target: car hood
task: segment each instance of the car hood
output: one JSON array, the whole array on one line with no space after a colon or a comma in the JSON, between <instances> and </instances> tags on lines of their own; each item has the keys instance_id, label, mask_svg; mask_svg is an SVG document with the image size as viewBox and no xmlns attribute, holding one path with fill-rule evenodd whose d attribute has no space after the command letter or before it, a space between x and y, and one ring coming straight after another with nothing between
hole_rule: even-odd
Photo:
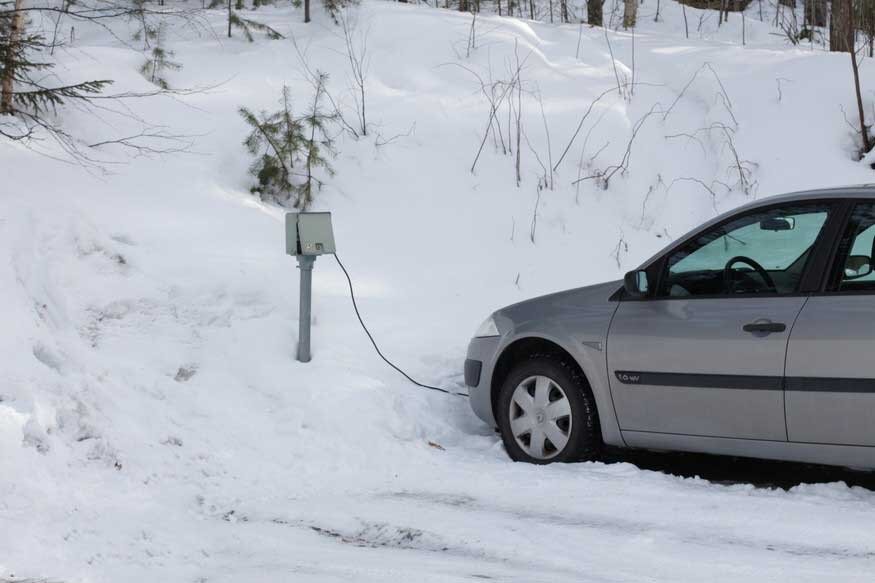
<instances>
[{"instance_id":1,"label":"car hood","mask_svg":"<svg viewBox=\"0 0 875 583\"><path fill-rule=\"evenodd\" d=\"M610 301L610 297L622 287L622 280L617 280L564 291L534 298L505 307L495 312L495 317L498 328L502 332L519 327L524 323L535 320L548 320L560 317L569 317L580 316L594 312L603 313L607 310L613 311L614 303Z\"/></svg>"}]
</instances>

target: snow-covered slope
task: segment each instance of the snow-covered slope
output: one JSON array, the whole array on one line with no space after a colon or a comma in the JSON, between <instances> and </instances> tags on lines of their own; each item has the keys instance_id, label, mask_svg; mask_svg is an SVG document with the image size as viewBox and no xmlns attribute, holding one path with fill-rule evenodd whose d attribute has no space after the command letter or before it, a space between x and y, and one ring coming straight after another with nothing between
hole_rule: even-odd
<instances>
[{"instance_id":1,"label":"snow-covered slope","mask_svg":"<svg viewBox=\"0 0 875 583\"><path fill-rule=\"evenodd\" d=\"M873 571L875 495L839 484L797 487L788 492L670 477L624 464L535 468L509 463L493 433L472 415L463 400L415 390L377 359L355 321L342 273L327 256L316 262L313 363L296 363L297 277L294 260L283 255L282 211L251 198L238 106L273 109L285 83L301 103L308 90L290 40L248 43L174 29L168 39L184 69L170 77L175 86L215 87L189 96L132 101L136 115L193 137L192 154L150 159L104 149L106 173L52 160L18 144L0 143L0 306L0 578L41 577L70 582L165 581L448 581L488 578L525 581L776 581L869 580ZM368 30L370 137L340 137L336 170L314 206L332 210L339 254L353 274L365 318L386 352L418 378L462 391L460 369L469 334L489 311L517 299L616 277L698 222L747 200L794 189L870 181L871 169L852 160L852 137L841 110L854 111L846 56L786 48L766 25L747 19L748 47L738 46L740 22L685 40L677 4L662 6L663 22L653 23L648 0L637 35L590 30L482 16L476 24L476 48L466 57L470 15L369 1L353 13L360 33ZM490 138L474 172L469 172L490 112L475 76L509 79L517 54L524 65L522 180L517 186L512 156L502 155ZM330 73L332 92L351 107L342 37L326 17L304 27L292 9L266 8L255 14L306 48L310 65ZM99 31L81 31L78 44L61 53L60 77L113 77L119 90L144 91L137 54L106 42ZM610 93L597 104L555 175L555 189L537 190L542 165L556 164L590 103L633 71L638 85L628 101ZM70 130L86 139L132 126L131 119L110 115L105 122L72 110L65 113ZM605 190L594 180L571 182L621 162L636 128L626 172L616 172ZM752 187L744 195L724 126L729 130ZM217 10L209 20L221 32L223 14Z\"/></svg>"}]
</instances>

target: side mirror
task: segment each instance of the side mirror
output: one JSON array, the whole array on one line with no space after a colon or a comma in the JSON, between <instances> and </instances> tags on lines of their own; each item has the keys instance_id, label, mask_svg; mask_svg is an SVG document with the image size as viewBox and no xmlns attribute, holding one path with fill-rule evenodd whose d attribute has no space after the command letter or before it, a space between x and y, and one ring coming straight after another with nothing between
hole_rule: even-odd
<instances>
[{"instance_id":1,"label":"side mirror","mask_svg":"<svg viewBox=\"0 0 875 583\"><path fill-rule=\"evenodd\" d=\"M646 270L635 270L627 273L624 278L624 288L627 295L633 298L643 298L648 296L650 291L649 286L649 279Z\"/></svg>"},{"instance_id":2,"label":"side mirror","mask_svg":"<svg viewBox=\"0 0 875 583\"><path fill-rule=\"evenodd\" d=\"M870 257L862 255L852 255L847 258L844 270L844 279L845 281L858 279L867 276L873 272L872 260Z\"/></svg>"}]
</instances>

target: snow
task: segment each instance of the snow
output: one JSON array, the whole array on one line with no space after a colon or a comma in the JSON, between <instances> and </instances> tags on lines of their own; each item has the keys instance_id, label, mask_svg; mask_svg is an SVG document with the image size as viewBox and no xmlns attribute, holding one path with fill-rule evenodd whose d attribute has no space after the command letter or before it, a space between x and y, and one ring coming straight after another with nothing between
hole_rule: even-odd
<instances>
[{"instance_id":1,"label":"snow","mask_svg":"<svg viewBox=\"0 0 875 583\"><path fill-rule=\"evenodd\" d=\"M17 144L0 142L0 297L4 326L0 350L0 579L41 578L66 582L167 581L606 581L869 581L875 565L875 495L836 481L782 489L720 484L640 469L628 463L533 467L509 462L494 434L458 399L417 390L377 359L355 320L342 274L330 257L315 262L313 361L303 366L294 360L297 325L297 270L283 248L282 210L250 197L240 107L273 108L285 83L301 103L308 90L291 41L225 39L177 27L167 37L184 69L168 75L172 86L211 88L188 96L130 101L136 115L192 137L192 154L137 158L120 149L103 149L106 172L49 159L63 154L48 141L35 152ZM368 34L370 137L340 137L336 176L328 180L314 208L332 210L339 254L352 274L364 317L386 353L418 379L462 391L461 365L469 335L491 310L526 297L617 277L696 224L745 201L790 190L871 181L871 169L853 160L853 136L841 113L855 111L846 56L790 46L748 13L744 48L737 14L718 31L712 22L686 40L677 4L663 3L661 23L652 22L652 0L643 4L637 33L609 33L619 72L631 77L633 41L637 87L630 102L611 95L598 104L556 175L556 190L536 190L548 142L535 93L542 94L554 164L592 99L617 84L603 31L486 16L477 19L477 48L465 58L470 15L368 0L352 15ZM512 161L488 143L473 174L469 172L489 111L472 71L505 79L516 50L525 62L523 177L517 188ZM112 77L118 91L148 91L136 53L84 28L61 54L60 78ZM262 8L253 16L296 38L312 64L330 73L332 90L351 108L342 37L324 14L305 27L296 9ZM106 114L101 124L84 111L63 112L70 130L90 141L137 126L128 116ZM618 172L604 191L595 181L570 182L622 159L632 129L653 108L663 110L642 122L626 173ZM719 131L670 139L718 123L733 128L736 147L756 185L743 194L725 138ZM872 100L871 60L862 63L866 100ZM221 36L223 13L214 11L208 21ZM598 154L578 175L578 163Z\"/></svg>"}]
</instances>

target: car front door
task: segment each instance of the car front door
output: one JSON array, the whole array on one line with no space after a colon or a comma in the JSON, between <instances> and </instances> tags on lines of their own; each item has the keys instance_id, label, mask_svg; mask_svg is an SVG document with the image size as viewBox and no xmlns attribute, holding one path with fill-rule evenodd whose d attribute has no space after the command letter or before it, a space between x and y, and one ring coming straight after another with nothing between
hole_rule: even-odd
<instances>
[{"instance_id":1,"label":"car front door","mask_svg":"<svg viewBox=\"0 0 875 583\"><path fill-rule=\"evenodd\" d=\"M813 295L806 303L792 332L788 346L786 392L788 439L794 442L864 446L875 446L875 309L875 272L872 265L875 252L875 202L855 203L837 251L831 276L823 293Z\"/></svg>"},{"instance_id":2,"label":"car front door","mask_svg":"<svg viewBox=\"0 0 875 583\"><path fill-rule=\"evenodd\" d=\"M807 266L823 253L818 243L835 206L827 202L796 202L744 212L708 228L667 253L650 271L654 289L649 298L622 298L609 330L607 358L613 401L620 426L629 442L656 434L668 434L786 441L783 382L787 337L807 297L799 291L804 287Z\"/></svg>"}]
</instances>

